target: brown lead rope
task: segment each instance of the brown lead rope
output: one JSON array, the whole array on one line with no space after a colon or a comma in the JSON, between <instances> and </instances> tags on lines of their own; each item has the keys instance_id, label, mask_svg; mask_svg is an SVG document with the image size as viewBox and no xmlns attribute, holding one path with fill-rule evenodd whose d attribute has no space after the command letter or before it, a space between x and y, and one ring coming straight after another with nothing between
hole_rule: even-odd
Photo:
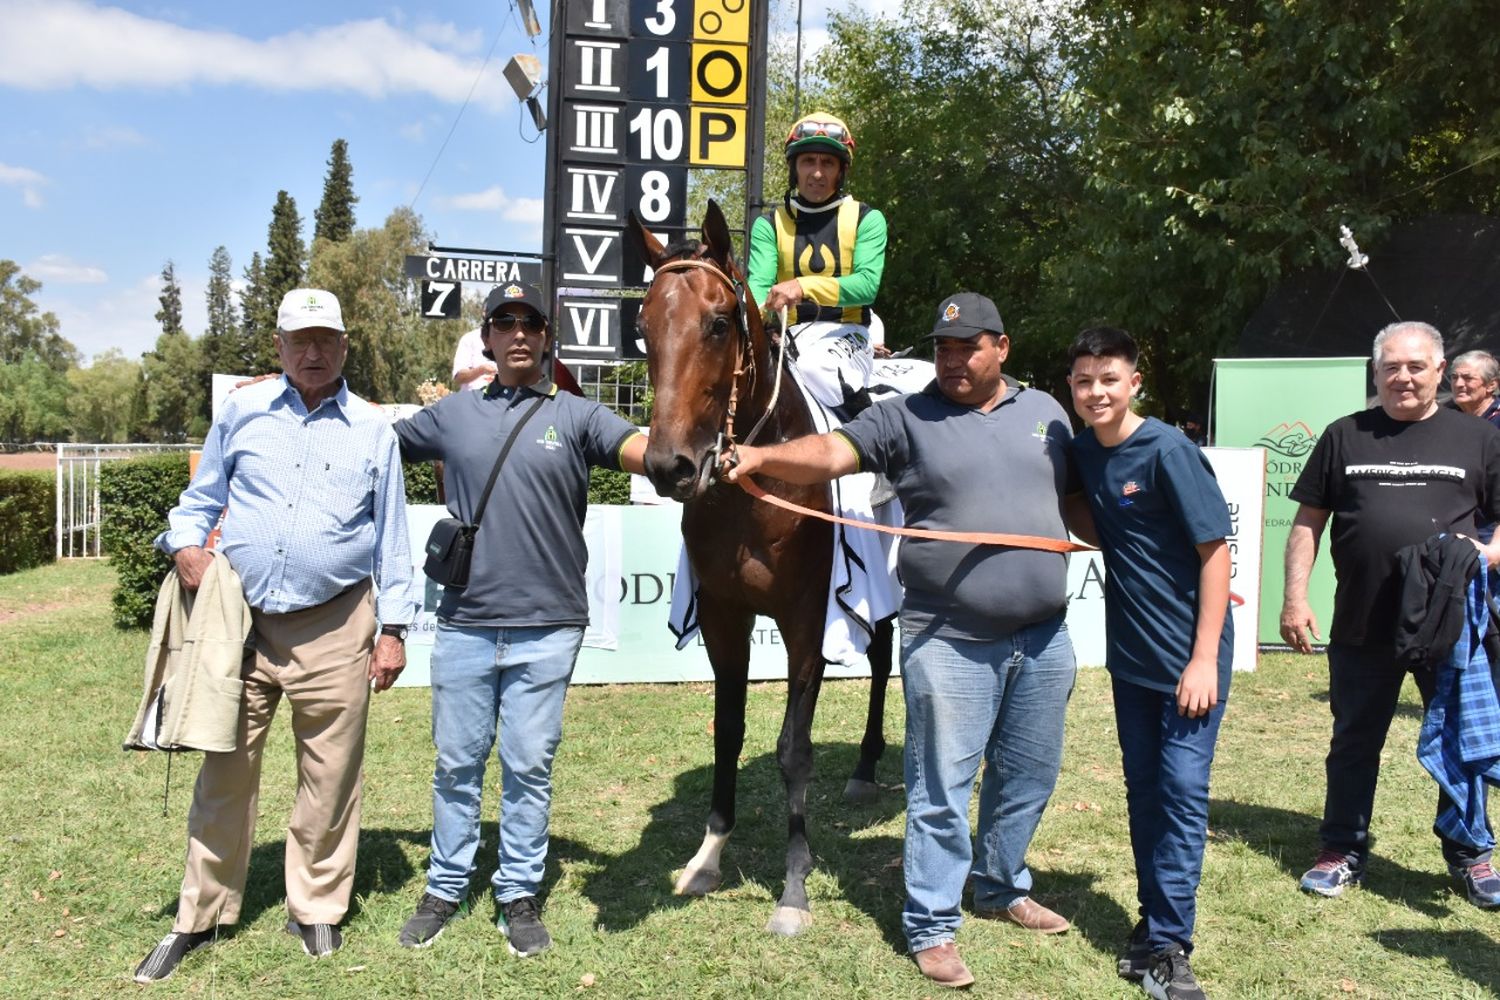
<instances>
[{"instance_id":1,"label":"brown lead rope","mask_svg":"<svg viewBox=\"0 0 1500 1000\"><path fill-rule=\"evenodd\" d=\"M1072 541L1037 536L992 532L963 532L897 527L847 518L807 508L766 492L757 485L750 476L742 476L735 481L749 495L777 507L830 522L902 537L909 537L974 544L983 544L1032 549L1061 553L1096 551L1093 547Z\"/></svg>"}]
</instances>

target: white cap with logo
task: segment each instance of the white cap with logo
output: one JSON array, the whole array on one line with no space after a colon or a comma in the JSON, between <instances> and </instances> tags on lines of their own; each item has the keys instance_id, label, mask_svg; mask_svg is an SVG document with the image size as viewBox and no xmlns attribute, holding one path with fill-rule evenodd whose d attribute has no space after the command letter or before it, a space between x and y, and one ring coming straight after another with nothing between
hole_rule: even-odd
<instances>
[{"instance_id":1,"label":"white cap with logo","mask_svg":"<svg viewBox=\"0 0 1500 1000\"><path fill-rule=\"evenodd\" d=\"M333 293L317 289L298 288L286 293L281 302L277 317L277 329L285 333L310 328L322 328L345 332L340 305Z\"/></svg>"}]
</instances>

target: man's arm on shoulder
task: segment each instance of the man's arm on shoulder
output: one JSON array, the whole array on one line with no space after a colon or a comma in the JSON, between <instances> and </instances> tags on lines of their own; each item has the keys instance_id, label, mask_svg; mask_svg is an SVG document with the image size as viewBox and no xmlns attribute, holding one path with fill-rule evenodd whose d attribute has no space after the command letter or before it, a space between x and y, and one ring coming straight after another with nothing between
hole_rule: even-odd
<instances>
[{"instance_id":1,"label":"man's arm on shoulder","mask_svg":"<svg viewBox=\"0 0 1500 1000\"><path fill-rule=\"evenodd\" d=\"M422 409L409 417L396 421L391 425L399 446L401 458L408 461L421 461L442 460L444 456L442 429L436 409L443 401L422 408Z\"/></svg>"},{"instance_id":2,"label":"man's arm on shoulder","mask_svg":"<svg viewBox=\"0 0 1500 1000\"><path fill-rule=\"evenodd\" d=\"M1284 561L1284 597L1280 625L1281 637L1295 650L1306 653L1312 652L1312 639L1322 641L1314 614L1308 601L1308 583L1323 531L1332 511L1303 503L1299 507L1287 540Z\"/></svg>"},{"instance_id":3,"label":"man's arm on shoulder","mask_svg":"<svg viewBox=\"0 0 1500 1000\"><path fill-rule=\"evenodd\" d=\"M835 432L805 437L765 447L742 446L736 447L722 467L726 480L738 483L742 477L760 473L790 483L809 485L824 482L858 471L859 461L852 444L841 434Z\"/></svg>"}]
</instances>

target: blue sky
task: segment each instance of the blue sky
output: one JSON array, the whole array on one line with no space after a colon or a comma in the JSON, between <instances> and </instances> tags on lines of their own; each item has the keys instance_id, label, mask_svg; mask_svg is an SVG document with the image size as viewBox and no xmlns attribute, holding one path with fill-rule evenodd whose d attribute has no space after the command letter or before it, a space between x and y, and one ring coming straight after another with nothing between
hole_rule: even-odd
<instances>
[{"instance_id":1,"label":"blue sky","mask_svg":"<svg viewBox=\"0 0 1500 1000\"><path fill-rule=\"evenodd\" d=\"M541 245L544 145L500 74L511 55L530 51L546 62L546 0L537 0L544 36L528 39L509 0L462 4L416 0L398 5L347 2L226 4L201 2L100 4L78 0L0 0L0 109L0 258L14 259L44 286L36 301L61 319L63 332L87 358L114 346L133 358L155 343L159 272L170 257L184 291L185 324L196 337L203 330L208 257L219 244L229 248L237 278L253 251L264 251L271 208L280 188L296 199L309 243L331 143L348 140L361 226L378 226L394 207L412 203L441 244L536 251ZM827 8L843 0L805 0L806 48L821 43ZM472 85L474 95L420 197L417 192ZM481 75L480 68L493 41L494 55Z\"/></svg>"}]
</instances>

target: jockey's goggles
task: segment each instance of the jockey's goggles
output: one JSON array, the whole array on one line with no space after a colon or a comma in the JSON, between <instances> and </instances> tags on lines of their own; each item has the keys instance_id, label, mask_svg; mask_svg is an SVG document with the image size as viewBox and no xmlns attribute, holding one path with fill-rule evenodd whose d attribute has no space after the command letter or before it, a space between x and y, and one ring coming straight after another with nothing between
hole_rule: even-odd
<instances>
[{"instance_id":1,"label":"jockey's goggles","mask_svg":"<svg viewBox=\"0 0 1500 1000\"><path fill-rule=\"evenodd\" d=\"M802 139L818 137L825 137L853 146L853 139L846 127L836 122L821 122L805 120L795 124L789 133L786 142L790 143Z\"/></svg>"}]
</instances>

